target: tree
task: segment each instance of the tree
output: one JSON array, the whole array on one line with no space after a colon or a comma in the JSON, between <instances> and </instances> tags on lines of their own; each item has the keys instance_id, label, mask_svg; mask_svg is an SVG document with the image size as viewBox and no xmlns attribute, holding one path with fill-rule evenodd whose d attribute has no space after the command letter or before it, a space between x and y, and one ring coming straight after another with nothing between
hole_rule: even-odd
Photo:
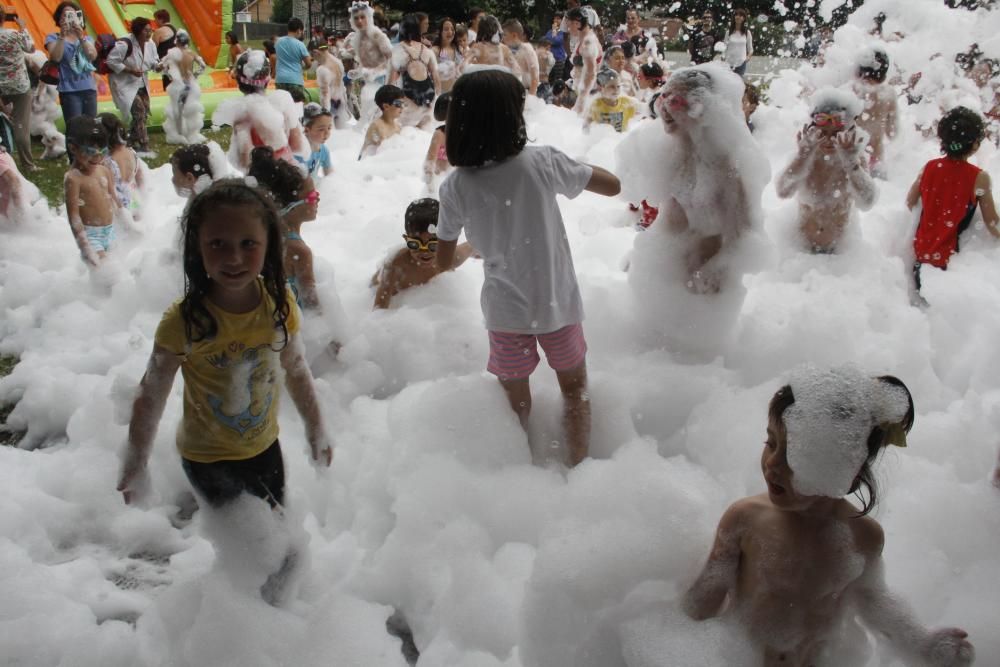
<instances>
[{"instance_id":1,"label":"tree","mask_svg":"<svg viewBox=\"0 0 1000 667\"><path fill-rule=\"evenodd\" d=\"M272 6L272 13L270 19L272 23L285 24L293 17L293 4L292 0L274 0Z\"/></svg>"}]
</instances>

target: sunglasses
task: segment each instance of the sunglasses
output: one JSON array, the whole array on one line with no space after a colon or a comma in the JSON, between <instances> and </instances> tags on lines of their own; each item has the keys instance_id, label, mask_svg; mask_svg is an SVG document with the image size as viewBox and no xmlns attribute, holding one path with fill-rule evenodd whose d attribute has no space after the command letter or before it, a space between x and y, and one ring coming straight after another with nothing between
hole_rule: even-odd
<instances>
[{"instance_id":1,"label":"sunglasses","mask_svg":"<svg viewBox=\"0 0 1000 667\"><path fill-rule=\"evenodd\" d=\"M438 240L435 238L425 243L418 238L404 234L403 237L409 250L420 251L436 252Z\"/></svg>"},{"instance_id":2,"label":"sunglasses","mask_svg":"<svg viewBox=\"0 0 1000 667\"><path fill-rule=\"evenodd\" d=\"M845 123L843 116L837 113L816 113L812 115L813 124L818 127L824 127L830 125L841 128L844 127Z\"/></svg>"}]
</instances>

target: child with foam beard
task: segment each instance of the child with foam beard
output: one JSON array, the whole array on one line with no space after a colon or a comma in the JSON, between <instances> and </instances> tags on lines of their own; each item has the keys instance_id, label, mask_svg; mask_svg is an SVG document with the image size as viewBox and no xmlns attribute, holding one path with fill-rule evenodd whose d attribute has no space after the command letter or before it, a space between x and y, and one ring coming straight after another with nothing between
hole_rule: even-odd
<instances>
[{"instance_id":1,"label":"child with foam beard","mask_svg":"<svg viewBox=\"0 0 1000 667\"><path fill-rule=\"evenodd\" d=\"M867 142L867 133L855 125L855 120L862 110L862 102L849 93L828 88L817 92L813 99L811 120L797 135L798 151L791 163L777 179L776 192L781 199L797 196L799 204L799 228L806 247L814 253L827 254L836 252L848 224L855 204L862 211L870 210L876 200L877 190L867 170L867 158L864 152Z\"/></svg>"},{"instance_id":2,"label":"child with foam beard","mask_svg":"<svg viewBox=\"0 0 1000 667\"><path fill-rule=\"evenodd\" d=\"M962 666L971 664L975 653L964 631L956 628L928 630L886 586L883 561L884 533L879 523L868 515L877 502L877 488L872 466L881 451L889 445L904 446L914 418L913 400L904 384L894 376L868 377L854 366L829 369L799 368L770 401L766 439L761 457L761 468L768 492L733 502L720 519L715 541L702 573L682 598L687 614L698 621L723 614L733 617L760 651L759 666L838 666L871 664L867 636L858 622L888 639L907 665ZM844 497L854 493L863 504L860 508Z\"/></svg>"},{"instance_id":3,"label":"child with foam beard","mask_svg":"<svg viewBox=\"0 0 1000 667\"><path fill-rule=\"evenodd\" d=\"M411 202L405 213L403 238L406 245L385 262L372 278L371 286L376 288L374 309L388 308L393 297L404 290L425 284L444 271L455 269L466 261L474 252L472 246L468 242L457 245L450 268L442 269L436 264L437 238L437 229L439 202L431 197Z\"/></svg>"},{"instance_id":4,"label":"child with foam beard","mask_svg":"<svg viewBox=\"0 0 1000 667\"><path fill-rule=\"evenodd\" d=\"M592 101L584 123L584 129L588 128L593 123L610 125L618 132L623 132L627 130L630 120L641 112L641 104L634 98L621 93L620 76L614 69L604 69L597 76L597 84L600 92Z\"/></svg>"}]
</instances>

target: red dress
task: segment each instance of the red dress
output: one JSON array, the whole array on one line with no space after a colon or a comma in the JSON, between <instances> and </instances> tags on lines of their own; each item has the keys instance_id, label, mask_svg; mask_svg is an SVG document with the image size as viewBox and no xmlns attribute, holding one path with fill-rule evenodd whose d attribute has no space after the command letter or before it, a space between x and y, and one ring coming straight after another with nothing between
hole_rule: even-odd
<instances>
[{"instance_id":1,"label":"red dress","mask_svg":"<svg viewBox=\"0 0 1000 667\"><path fill-rule=\"evenodd\" d=\"M922 211L914 242L916 261L946 269L951 254L958 251L958 235L967 228L975 211L978 201L975 191L975 181L981 170L968 162L945 157L929 161L924 168L920 181Z\"/></svg>"}]
</instances>

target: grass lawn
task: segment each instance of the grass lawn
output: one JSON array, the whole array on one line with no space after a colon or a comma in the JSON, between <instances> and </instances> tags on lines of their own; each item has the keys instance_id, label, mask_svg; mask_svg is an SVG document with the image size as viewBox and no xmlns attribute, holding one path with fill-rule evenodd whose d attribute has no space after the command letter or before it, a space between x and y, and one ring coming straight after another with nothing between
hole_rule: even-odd
<instances>
[{"instance_id":1,"label":"grass lawn","mask_svg":"<svg viewBox=\"0 0 1000 667\"><path fill-rule=\"evenodd\" d=\"M62 158L51 160L41 160L36 157L35 162L42 169L32 174L25 174L26 178L37 186L48 201L51 208L57 208L64 203L64 191L63 184L64 176L68 168L68 158ZM157 156L149 158L143 160L149 168L156 168L168 162L176 146L166 144L164 134L156 128L151 128L149 133L150 145L151 150L155 152ZM229 139L231 132L230 128L226 127L218 130L206 129L202 133L208 138L220 144L224 151L228 149ZM36 155L41 153L41 146L36 142L33 147Z\"/></svg>"}]
</instances>

